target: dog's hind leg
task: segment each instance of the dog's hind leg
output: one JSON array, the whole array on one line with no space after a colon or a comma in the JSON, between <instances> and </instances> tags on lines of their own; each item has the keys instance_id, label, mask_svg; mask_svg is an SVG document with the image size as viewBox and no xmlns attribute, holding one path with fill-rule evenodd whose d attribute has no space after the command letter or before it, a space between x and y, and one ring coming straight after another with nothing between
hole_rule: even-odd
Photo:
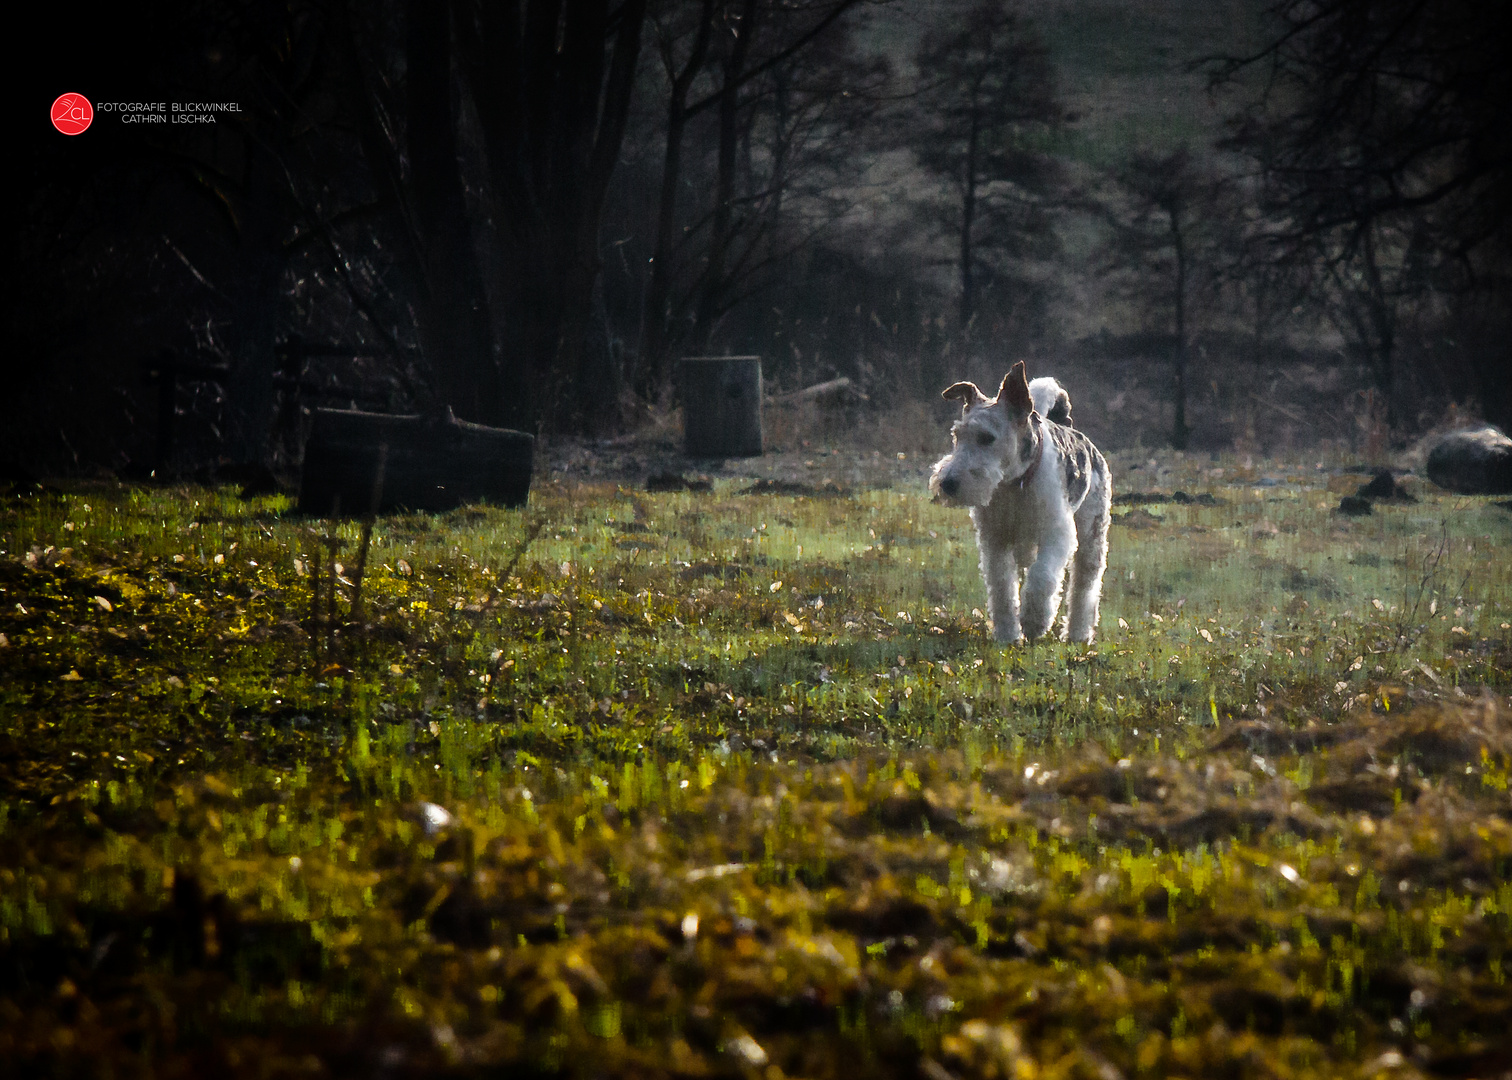
<instances>
[{"instance_id":1,"label":"dog's hind leg","mask_svg":"<svg viewBox=\"0 0 1512 1080\"><path fill-rule=\"evenodd\" d=\"M1102 581L1106 566L1109 519L1109 496L1106 483L1093 488L1075 515L1078 546L1072 562L1066 637L1069 641L1090 642L1098 624Z\"/></svg>"},{"instance_id":2,"label":"dog's hind leg","mask_svg":"<svg viewBox=\"0 0 1512 1080\"><path fill-rule=\"evenodd\" d=\"M1060 605L1067 565L1077 548L1077 534L1069 519L1062 527L1058 522L1053 532L1041 540L1038 547L1038 555L1026 574L1022 600L1021 623L1024 636L1031 639L1042 636L1050 630Z\"/></svg>"}]
</instances>

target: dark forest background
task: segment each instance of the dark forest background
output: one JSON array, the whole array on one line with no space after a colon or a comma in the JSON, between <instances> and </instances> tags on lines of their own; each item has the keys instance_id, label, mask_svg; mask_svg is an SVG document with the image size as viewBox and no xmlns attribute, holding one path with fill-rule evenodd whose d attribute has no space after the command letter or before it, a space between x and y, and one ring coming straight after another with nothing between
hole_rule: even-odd
<instances>
[{"instance_id":1,"label":"dark forest background","mask_svg":"<svg viewBox=\"0 0 1512 1080\"><path fill-rule=\"evenodd\" d=\"M1161 436L1177 446L1213 444L1188 421L1188 399L1257 386L1289 365L1345 374L1369 423L1399 442L1440 421L1451 404L1505 426L1511 421L1512 77L1503 55L1512 17L1505 5L1474 0L1309 0L1143 3L1088 0L939 4L905 0L392 0L206 1L97 12L86 26L25 36L41 71L24 89L7 291L10 368L0 410L0 456L37 471L185 469L213 462L291 466L307 408L332 403L393 411L453 409L459 417L559 436L613 437L676 405L675 360L684 355L760 353L769 385L782 392L844 375L872 411L929 398L962 372L985 379L1017 358L1050 372L1079 361L1120 363L1161 402ZM65 90L100 101L228 101L242 108L210 125L133 125L105 112L78 138L54 132L46 107ZM178 417L172 460L160 460L158 409Z\"/></svg>"}]
</instances>

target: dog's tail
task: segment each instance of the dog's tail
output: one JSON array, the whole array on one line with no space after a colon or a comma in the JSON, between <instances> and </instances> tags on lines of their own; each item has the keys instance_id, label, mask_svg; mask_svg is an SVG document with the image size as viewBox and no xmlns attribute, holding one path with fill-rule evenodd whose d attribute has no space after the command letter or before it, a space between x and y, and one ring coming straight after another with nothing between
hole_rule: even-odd
<instances>
[{"instance_id":1,"label":"dog's tail","mask_svg":"<svg viewBox=\"0 0 1512 1080\"><path fill-rule=\"evenodd\" d=\"M1068 427L1072 426L1071 404L1068 392L1053 377L1039 377L1029 382L1029 392L1036 411L1046 420Z\"/></svg>"}]
</instances>

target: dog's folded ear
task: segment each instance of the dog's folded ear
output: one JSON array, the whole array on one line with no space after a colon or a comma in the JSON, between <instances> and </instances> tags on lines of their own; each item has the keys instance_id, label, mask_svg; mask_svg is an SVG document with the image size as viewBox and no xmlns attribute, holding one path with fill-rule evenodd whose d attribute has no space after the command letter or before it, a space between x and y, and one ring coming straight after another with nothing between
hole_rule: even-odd
<instances>
[{"instance_id":1,"label":"dog's folded ear","mask_svg":"<svg viewBox=\"0 0 1512 1080\"><path fill-rule=\"evenodd\" d=\"M962 381L951 385L942 392L942 397L948 400L960 400L964 408L987 401L986 397L974 383L969 381Z\"/></svg>"},{"instance_id":2,"label":"dog's folded ear","mask_svg":"<svg viewBox=\"0 0 1512 1080\"><path fill-rule=\"evenodd\" d=\"M1015 411L1026 415L1033 410L1033 403L1030 395L1023 362L1021 361L1014 364L1010 371L1005 375L998 393L997 401L1006 401Z\"/></svg>"}]
</instances>

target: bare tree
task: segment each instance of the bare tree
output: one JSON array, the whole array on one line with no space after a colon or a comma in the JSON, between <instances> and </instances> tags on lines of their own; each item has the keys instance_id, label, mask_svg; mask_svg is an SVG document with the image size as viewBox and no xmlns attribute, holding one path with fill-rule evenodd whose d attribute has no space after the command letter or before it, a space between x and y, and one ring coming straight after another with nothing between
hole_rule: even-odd
<instances>
[{"instance_id":1,"label":"bare tree","mask_svg":"<svg viewBox=\"0 0 1512 1080\"><path fill-rule=\"evenodd\" d=\"M1269 11L1281 28L1270 44L1254 55L1227 59L1214 66L1215 81L1259 76L1264 93L1235 123L1231 147L1252 155L1261 179L1267 226L1256 236L1260 260L1291 278L1300 293L1325 294L1332 316L1370 365L1392 424L1403 419L1398 355L1403 319L1434 294L1482 289L1490 276L1503 278L1512 248L1512 131L1505 119L1512 102L1512 79L1504 54L1512 12L1472 0L1280 0Z\"/></svg>"},{"instance_id":2,"label":"bare tree","mask_svg":"<svg viewBox=\"0 0 1512 1080\"><path fill-rule=\"evenodd\" d=\"M691 335L695 348L709 349L725 313L769 284L770 272L787 265L799 251L817 244L854 206L867 131L890 73L885 60L857 55L847 24L836 21L809 41L800 56L768 66L748 82L731 127L721 115L716 163L716 203L709 217L708 255L690 289L694 319ZM789 35L777 33L779 43Z\"/></svg>"},{"instance_id":3,"label":"bare tree","mask_svg":"<svg viewBox=\"0 0 1512 1080\"><path fill-rule=\"evenodd\" d=\"M696 80L703 74L715 25L716 0L699 0L693 15L691 32L675 33L662 18L656 20L658 51L669 83L664 148L653 249L645 305L648 314L639 348L638 389L652 397L665 378L668 325L667 311L673 285L672 260L675 242L677 195L682 178L682 161L686 128L695 113L689 107L689 96ZM680 35L691 39L686 56L679 61L675 48ZM683 14L688 8L674 4L671 15Z\"/></svg>"},{"instance_id":4,"label":"bare tree","mask_svg":"<svg viewBox=\"0 0 1512 1080\"><path fill-rule=\"evenodd\" d=\"M599 373L587 371L584 345L598 272L599 219L625 129L648 0L574 0L457 0L439 5L406 0L402 66L383 9L365 11L368 34L350 33L351 54L364 75L353 105L374 182L411 254L405 260L419 280L415 318L439 398L466 418L525 427L593 425L603 413L585 406L580 387L597 384ZM476 117L470 136L481 146L481 175L467 176L466 108ZM485 264L478 253L490 244L503 250Z\"/></svg>"},{"instance_id":5,"label":"bare tree","mask_svg":"<svg viewBox=\"0 0 1512 1080\"><path fill-rule=\"evenodd\" d=\"M1166 153L1138 151L1113 174L1116 190L1100 209L1112 233L1104 252L1105 270L1124 277L1123 289L1170 326L1170 352L1173 369L1173 402L1172 447L1186 449L1190 433L1186 414L1192 292L1200 274L1210 286L1217 270L1212 250L1216 219L1220 214L1219 181L1200 167L1186 145Z\"/></svg>"},{"instance_id":6,"label":"bare tree","mask_svg":"<svg viewBox=\"0 0 1512 1080\"><path fill-rule=\"evenodd\" d=\"M1025 258L1045 255L1055 247L1046 204L1058 176L1054 161L1044 149L1045 137L1061 120L1047 49L1014 5L1004 0L985 0L968 11L958 25L926 37L914 59L925 83L917 105L918 126L909 134L923 168L947 181L955 196L944 217L954 235L960 281L959 317L962 328L969 327L976 312L981 274L991 258Z\"/></svg>"},{"instance_id":7,"label":"bare tree","mask_svg":"<svg viewBox=\"0 0 1512 1080\"><path fill-rule=\"evenodd\" d=\"M653 397L666 382L670 352L685 336L704 349L720 316L737 300L755 271L772 260L769 243L783 220L784 202L839 155L833 149L849 140L883 71L880 65L853 57L843 17L862 0L814 0L802 4L759 0L697 0L684 6L674 5L655 24L668 89L664 153L637 382L642 393ZM706 143L710 158L706 199L688 198L688 133L691 124L705 113L713 119Z\"/></svg>"},{"instance_id":8,"label":"bare tree","mask_svg":"<svg viewBox=\"0 0 1512 1080\"><path fill-rule=\"evenodd\" d=\"M487 189L508 275L499 284L508 339L505 355L507 403L512 414L568 428L597 425L606 415L583 390L599 383L584 346L592 312L594 288L601 269L598 228L606 194L620 152L639 58L648 0L572 0L454 0L464 86L477 111L487 166Z\"/></svg>"},{"instance_id":9,"label":"bare tree","mask_svg":"<svg viewBox=\"0 0 1512 1080\"><path fill-rule=\"evenodd\" d=\"M496 425L504 421L498 356L461 173L453 79L452 20L449 6L429 0L407 0L405 10L407 194L421 275L421 308L418 326L421 347L433 371L437 396L465 419Z\"/></svg>"}]
</instances>

